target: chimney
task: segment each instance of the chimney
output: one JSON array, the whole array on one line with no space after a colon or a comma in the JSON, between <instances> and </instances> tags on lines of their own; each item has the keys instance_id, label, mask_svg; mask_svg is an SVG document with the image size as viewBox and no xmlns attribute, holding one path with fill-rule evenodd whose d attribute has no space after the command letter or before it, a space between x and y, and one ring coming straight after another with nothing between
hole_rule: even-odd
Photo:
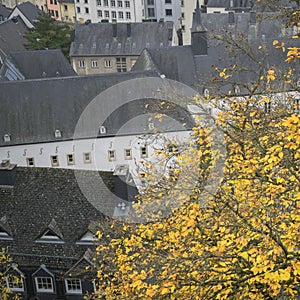
<instances>
[{"instance_id":1,"label":"chimney","mask_svg":"<svg viewBox=\"0 0 300 300\"><path fill-rule=\"evenodd\" d=\"M112 23L113 37L117 37L117 22L115 21Z\"/></svg>"},{"instance_id":2,"label":"chimney","mask_svg":"<svg viewBox=\"0 0 300 300\"><path fill-rule=\"evenodd\" d=\"M128 38L131 37L131 23L127 23L127 36Z\"/></svg>"}]
</instances>

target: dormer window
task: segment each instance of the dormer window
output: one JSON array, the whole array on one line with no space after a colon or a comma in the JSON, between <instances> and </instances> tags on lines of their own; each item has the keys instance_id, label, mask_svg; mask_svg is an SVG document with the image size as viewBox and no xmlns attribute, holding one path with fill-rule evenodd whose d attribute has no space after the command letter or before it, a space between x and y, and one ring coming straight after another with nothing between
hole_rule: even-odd
<instances>
[{"instance_id":1,"label":"dormer window","mask_svg":"<svg viewBox=\"0 0 300 300\"><path fill-rule=\"evenodd\" d=\"M90 231L88 231L80 238L81 239L77 241L76 244L81 245L94 245L97 240L96 236Z\"/></svg>"},{"instance_id":2,"label":"dormer window","mask_svg":"<svg viewBox=\"0 0 300 300\"><path fill-rule=\"evenodd\" d=\"M13 240L13 239L7 231L5 230L0 226L0 240Z\"/></svg>"},{"instance_id":3,"label":"dormer window","mask_svg":"<svg viewBox=\"0 0 300 300\"><path fill-rule=\"evenodd\" d=\"M55 285L54 278L54 274L49 271L46 267L45 265L41 265L37 271L32 274L35 284L35 289L37 293L54 293L55 291Z\"/></svg>"},{"instance_id":4,"label":"dormer window","mask_svg":"<svg viewBox=\"0 0 300 300\"><path fill-rule=\"evenodd\" d=\"M65 283L66 293L69 294L82 294L82 289L81 280L76 278L67 278L66 280L65 278Z\"/></svg>"},{"instance_id":5,"label":"dormer window","mask_svg":"<svg viewBox=\"0 0 300 300\"><path fill-rule=\"evenodd\" d=\"M104 126L100 126L99 131L100 134L105 134L106 132L106 127Z\"/></svg>"},{"instance_id":6,"label":"dormer window","mask_svg":"<svg viewBox=\"0 0 300 300\"><path fill-rule=\"evenodd\" d=\"M6 284L9 290L15 292L23 292L25 291L24 274L18 269L14 263L13 263L9 269L5 272L6 282Z\"/></svg>"},{"instance_id":7,"label":"dormer window","mask_svg":"<svg viewBox=\"0 0 300 300\"><path fill-rule=\"evenodd\" d=\"M64 242L57 233L56 233L52 230L51 229L47 229L37 241L36 239L36 242L41 243L60 243L58 244L64 243Z\"/></svg>"},{"instance_id":8,"label":"dormer window","mask_svg":"<svg viewBox=\"0 0 300 300\"><path fill-rule=\"evenodd\" d=\"M8 134L4 134L3 138L4 142L10 142L11 140L11 136Z\"/></svg>"},{"instance_id":9,"label":"dormer window","mask_svg":"<svg viewBox=\"0 0 300 300\"><path fill-rule=\"evenodd\" d=\"M55 138L61 138L62 136L61 131L57 129L56 131L55 129Z\"/></svg>"}]
</instances>

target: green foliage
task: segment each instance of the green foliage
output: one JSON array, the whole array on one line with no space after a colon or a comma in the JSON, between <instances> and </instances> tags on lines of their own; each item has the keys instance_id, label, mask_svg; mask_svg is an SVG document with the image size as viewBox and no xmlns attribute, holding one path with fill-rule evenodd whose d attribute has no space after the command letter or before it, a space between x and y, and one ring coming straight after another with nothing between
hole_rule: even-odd
<instances>
[{"instance_id":1,"label":"green foliage","mask_svg":"<svg viewBox=\"0 0 300 300\"><path fill-rule=\"evenodd\" d=\"M59 24L47 14L43 14L38 18L38 22L35 23L35 27L31 29L28 33L24 34L29 43L26 46L27 49L32 50L57 49L61 49L64 55L69 59L69 52L71 41L70 31L70 27L66 24Z\"/></svg>"}]
</instances>

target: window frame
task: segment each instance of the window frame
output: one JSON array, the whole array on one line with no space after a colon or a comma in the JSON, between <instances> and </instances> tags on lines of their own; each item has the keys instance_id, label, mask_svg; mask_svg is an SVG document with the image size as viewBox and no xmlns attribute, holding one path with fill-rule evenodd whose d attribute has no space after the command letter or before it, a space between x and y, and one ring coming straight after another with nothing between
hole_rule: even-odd
<instances>
[{"instance_id":1,"label":"window frame","mask_svg":"<svg viewBox=\"0 0 300 300\"><path fill-rule=\"evenodd\" d=\"M54 293L54 282L52 277L50 276L36 276L35 278L34 276L35 282L35 287L37 292L40 293ZM49 289L39 288L39 284L38 280L40 279L50 279L51 283L52 289Z\"/></svg>"},{"instance_id":2,"label":"window frame","mask_svg":"<svg viewBox=\"0 0 300 300\"><path fill-rule=\"evenodd\" d=\"M91 152L83 152L83 162L86 164L90 164L92 161ZM88 153L89 159L86 159L86 156Z\"/></svg>"},{"instance_id":3,"label":"window frame","mask_svg":"<svg viewBox=\"0 0 300 300\"><path fill-rule=\"evenodd\" d=\"M141 146L140 149L140 157L143 158L147 158L148 156L148 147L146 146ZM143 153L144 152L146 153Z\"/></svg>"},{"instance_id":4,"label":"window frame","mask_svg":"<svg viewBox=\"0 0 300 300\"><path fill-rule=\"evenodd\" d=\"M51 155L50 157L51 165L52 167L56 167L60 165L59 164L58 155ZM56 163L53 161L56 160Z\"/></svg>"},{"instance_id":5,"label":"window frame","mask_svg":"<svg viewBox=\"0 0 300 300\"><path fill-rule=\"evenodd\" d=\"M64 283L65 281L65 286L66 294L76 294L78 295L83 293L82 290L82 284L81 279L77 278L65 278ZM75 281L79 281L80 289L81 290L76 289L76 290L69 289L68 281L73 281L71 280ZM72 283L71 284L72 286Z\"/></svg>"},{"instance_id":6,"label":"window frame","mask_svg":"<svg viewBox=\"0 0 300 300\"><path fill-rule=\"evenodd\" d=\"M70 154L66 154L67 161L67 165L75 165L75 154L73 153L68 153ZM72 161L71 162L70 157L72 157Z\"/></svg>"},{"instance_id":7,"label":"window frame","mask_svg":"<svg viewBox=\"0 0 300 300\"><path fill-rule=\"evenodd\" d=\"M132 158L132 148L125 148L124 151L124 159L127 160L131 160ZM131 152L130 153L130 155L127 155L127 151Z\"/></svg>"},{"instance_id":8,"label":"window frame","mask_svg":"<svg viewBox=\"0 0 300 300\"><path fill-rule=\"evenodd\" d=\"M27 157L26 160L27 167L35 167L35 162L34 157Z\"/></svg>"},{"instance_id":9,"label":"window frame","mask_svg":"<svg viewBox=\"0 0 300 300\"><path fill-rule=\"evenodd\" d=\"M12 275L10 276L9 276L5 278L6 282L6 285L9 290L15 292L25 292L25 288L24 279L23 280L22 276L18 276L18 280L19 280L18 284L21 283L22 285L21 289L20 287L12 287L11 288L10 283L14 284L14 282L13 282L16 277L17 276ZM11 280L13 281L10 281Z\"/></svg>"},{"instance_id":10,"label":"window frame","mask_svg":"<svg viewBox=\"0 0 300 300\"><path fill-rule=\"evenodd\" d=\"M116 150L114 149L109 149L108 152L108 160L111 161L116 161ZM113 156L110 154L114 153Z\"/></svg>"}]
</instances>

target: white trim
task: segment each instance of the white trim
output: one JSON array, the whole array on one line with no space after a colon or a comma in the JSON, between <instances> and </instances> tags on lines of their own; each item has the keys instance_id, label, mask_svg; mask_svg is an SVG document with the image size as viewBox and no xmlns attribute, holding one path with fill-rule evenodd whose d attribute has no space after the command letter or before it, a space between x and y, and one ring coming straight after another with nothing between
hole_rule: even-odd
<instances>
[{"instance_id":1,"label":"white trim","mask_svg":"<svg viewBox=\"0 0 300 300\"><path fill-rule=\"evenodd\" d=\"M49 277L42 276L38 276L34 278L35 280L35 284L36 290L37 292L48 293L54 293L54 287L53 278L49 276ZM52 287L51 289L40 288L38 287L39 283L38 284L38 279L44 280L45 279L50 279L51 282L50 283Z\"/></svg>"},{"instance_id":2,"label":"white trim","mask_svg":"<svg viewBox=\"0 0 300 300\"><path fill-rule=\"evenodd\" d=\"M66 278L65 281L65 285L66 293L69 294L82 294L82 287L81 280L78 278ZM79 281L80 289L81 290L76 289L76 290L69 289L68 285L68 281Z\"/></svg>"}]
</instances>

